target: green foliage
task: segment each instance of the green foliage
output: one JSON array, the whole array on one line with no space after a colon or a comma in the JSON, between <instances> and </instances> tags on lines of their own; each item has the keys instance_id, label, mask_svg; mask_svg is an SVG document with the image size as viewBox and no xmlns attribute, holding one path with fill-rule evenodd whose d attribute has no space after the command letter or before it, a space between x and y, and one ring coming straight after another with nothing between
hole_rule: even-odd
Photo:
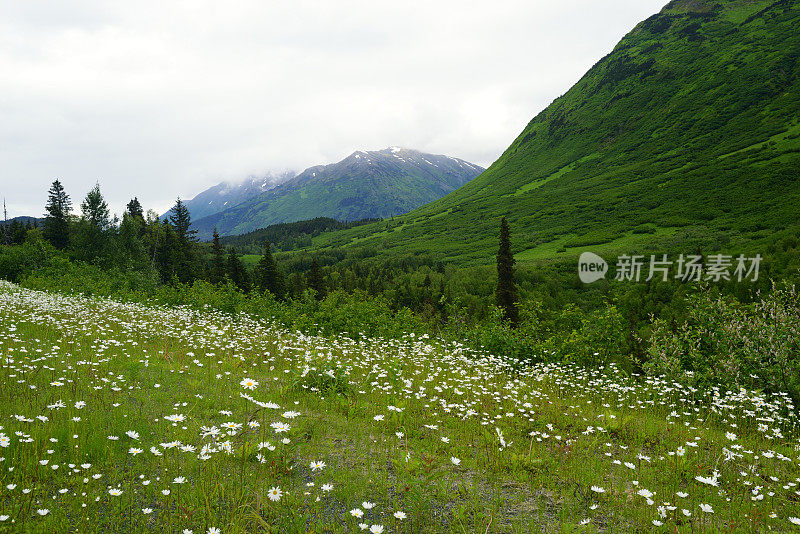
<instances>
[{"instance_id":1,"label":"green foliage","mask_svg":"<svg viewBox=\"0 0 800 534\"><path fill-rule=\"evenodd\" d=\"M263 243L268 242L275 248L282 251L290 251L296 249L311 247L312 238L326 232L356 227L376 221L376 219L366 219L350 222L343 222L327 217L316 217L312 219L288 223L275 224L240 235L223 236L220 241L225 245L233 246L245 253L254 254L261 254Z\"/></svg>"},{"instance_id":2,"label":"green foliage","mask_svg":"<svg viewBox=\"0 0 800 534\"><path fill-rule=\"evenodd\" d=\"M291 303L292 311L295 315L291 320L291 324L299 330L318 333L322 332L333 335L342 334L357 338L364 337L398 337L407 332L424 332L423 323L414 317L406 307L393 311L384 299L372 297L359 292L350 295L340 291L332 291L325 298L318 300L309 293Z\"/></svg>"},{"instance_id":3,"label":"green foliage","mask_svg":"<svg viewBox=\"0 0 800 534\"><path fill-rule=\"evenodd\" d=\"M0 244L11 245L17 245L24 242L27 232L32 229L39 227L38 220L31 217L17 217L7 221L3 221L0 225Z\"/></svg>"},{"instance_id":4,"label":"green foliage","mask_svg":"<svg viewBox=\"0 0 800 534\"><path fill-rule=\"evenodd\" d=\"M109 240L112 242L111 247L115 256L112 263L122 268L142 272L151 270L152 266L147 257L147 249L144 240L142 239L145 229L145 223L143 219L136 215L132 215L128 212L126 212L119 227L117 236L115 240Z\"/></svg>"},{"instance_id":5,"label":"green foliage","mask_svg":"<svg viewBox=\"0 0 800 534\"><path fill-rule=\"evenodd\" d=\"M236 253L235 249L231 247L226 262L227 275L236 287L241 291L247 293L251 287L251 279L249 274L241 260Z\"/></svg>"},{"instance_id":6,"label":"green foliage","mask_svg":"<svg viewBox=\"0 0 800 534\"><path fill-rule=\"evenodd\" d=\"M189 210L179 197L170 212L169 225L164 224L165 228L164 257L164 268L161 276L166 280L170 279L165 275L177 278L180 282L189 283L200 277L201 273L199 250L196 243L196 236L197 232L192 226ZM241 283L245 284L243 278Z\"/></svg>"},{"instance_id":7,"label":"green foliage","mask_svg":"<svg viewBox=\"0 0 800 534\"><path fill-rule=\"evenodd\" d=\"M530 331L513 328L509 322L505 320L504 313L499 307L493 307L487 319L476 324L466 332L466 336L475 346L494 354L500 354L519 361L540 361L544 360L543 348L536 337L529 336Z\"/></svg>"},{"instance_id":8,"label":"green foliage","mask_svg":"<svg viewBox=\"0 0 800 534\"><path fill-rule=\"evenodd\" d=\"M20 245L14 246L0 246L0 278L15 282L19 282L32 273L42 269L54 267L58 268L69 264L68 258L45 239L41 229L32 229L27 232L24 242Z\"/></svg>"},{"instance_id":9,"label":"green foliage","mask_svg":"<svg viewBox=\"0 0 800 534\"><path fill-rule=\"evenodd\" d=\"M283 274L278 267L272 255L270 248L270 243L266 241L263 255L254 269L255 284L261 292L268 291L277 298L284 298L286 289Z\"/></svg>"},{"instance_id":10,"label":"green foliage","mask_svg":"<svg viewBox=\"0 0 800 534\"><path fill-rule=\"evenodd\" d=\"M131 271L114 268L107 270L94 265L78 262L70 262L62 257L56 256L49 264L32 271L20 280L25 286L33 289L55 291L64 291L84 294L88 296L100 296L127 299L145 299L145 295L156 290L159 284L155 273Z\"/></svg>"},{"instance_id":11,"label":"green foliage","mask_svg":"<svg viewBox=\"0 0 800 534\"><path fill-rule=\"evenodd\" d=\"M313 290L317 299L323 299L327 290L325 281L317 261L315 257L312 261L307 277L307 284L309 289Z\"/></svg>"},{"instance_id":12,"label":"green foliage","mask_svg":"<svg viewBox=\"0 0 800 534\"><path fill-rule=\"evenodd\" d=\"M586 314L578 313L574 317L578 324L562 338L553 343L551 353L557 355L557 360L573 361L585 366L604 365L610 363L620 364L624 368L630 369L638 364L632 361L626 343L625 321L616 307L611 305ZM571 307L563 313L569 314L579 309Z\"/></svg>"},{"instance_id":13,"label":"green foliage","mask_svg":"<svg viewBox=\"0 0 800 534\"><path fill-rule=\"evenodd\" d=\"M695 385L724 384L729 388L742 386L764 388L771 392L787 392L797 402L800 398L800 301L794 286L785 285L776 288L761 299L751 304L742 304L729 297L724 297L712 291L705 291L690 298L689 316L683 324L673 327L661 319L655 322L649 350L650 359L646 367L651 372L668 375L673 380L687 381Z\"/></svg>"},{"instance_id":14,"label":"green foliage","mask_svg":"<svg viewBox=\"0 0 800 534\"><path fill-rule=\"evenodd\" d=\"M226 274L225 253L220 241L220 238L215 227L213 234L213 237L211 249L212 259L211 257L210 281L215 284L221 283L224 279Z\"/></svg>"},{"instance_id":15,"label":"green foliage","mask_svg":"<svg viewBox=\"0 0 800 534\"><path fill-rule=\"evenodd\" d=\"M71 239L72 251L77 258L85 262L99 263L108 262L114 254L111 250L106 249L111 245L108 235L112 228L112 223L108 206L101 193L97 183L87 194L81 205L82 217L72 224ZM128 247L132 246L129 240Z\"/></svg>"},{"instance_id":16,"label":"green foliage","mask_svg":"<svg viewBox=\"0 0 800 534\"><path fill-rule=\"evenodd\" d=\"M176 202L176 203L170 211L170 215L169 219L174 228L179 240L183 242L194 240L194 237L197 232L191 228L191 217L188 209L179 197Z\"/></svg>"},{"instance_id":17,"label":"green foliage","mask_svg":"<svg viewBox=\"0 0 800 534\"><path fill-rule=\"evenodd\" d=\"M144 215L144 211L142 206L137 197L134 197L126 206L126 213L135 219L140 221L143 223L145 219Z\"/></svg>"},{"instance_id":18,"label":"green foliage","mask_svg":"<svg viewBox=\"0 0 800 534\"><path fill-rule=\"evenodd\" d=\"M99 189L99 184L96 184L87 194L84 200L81 204L81 208L83 216L91 225L101 231L105 231L111 224L110 213L108 206Z\"/></svg>"}]
</instances>

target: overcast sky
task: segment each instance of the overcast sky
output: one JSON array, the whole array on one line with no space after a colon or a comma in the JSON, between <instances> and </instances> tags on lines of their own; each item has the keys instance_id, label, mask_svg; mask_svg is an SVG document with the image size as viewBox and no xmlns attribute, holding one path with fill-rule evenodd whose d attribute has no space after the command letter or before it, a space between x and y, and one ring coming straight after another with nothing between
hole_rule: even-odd
<instances>
[{"instance_id":1,"label":"overcast sky","mask_svg":"<svg viewBox=\"0 0 800 534\"><path fill-rule=\"evenodd\" d=\"M459 157L486 167L495 160L534 115L567 90L634 25L659 10L667 0L620 0L346 1L260 0L227 2L198 0L73 1L0 0L0 196L5 198L11 215L41 215L50 182L60 177L76 206L97 180L113 211L121 213L127 200L136 194L145 206L163 212L180 196L187 199L213 184L271 170L294 169L338 161L355 150L373 150L395 145Z\"/></svg>"}]
</instances>

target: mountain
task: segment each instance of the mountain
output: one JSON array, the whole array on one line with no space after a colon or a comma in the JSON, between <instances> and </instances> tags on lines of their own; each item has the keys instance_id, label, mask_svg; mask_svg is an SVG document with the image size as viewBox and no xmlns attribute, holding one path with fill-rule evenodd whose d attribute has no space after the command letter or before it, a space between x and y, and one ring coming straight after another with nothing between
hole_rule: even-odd
<instances>
[{"instance_id":1,"label":"mountain","mask_svg":"<svg viewBox=\"0 0 800 534\"><path fill-rule=\"evenodd\" d=\"M463 263L494 262L500 216L509 218L517 260L567 256L582 248L623 250L631 254L642 247L672 247L691 254L698 246L704 250L742 248L796 223L800 194L800 7L798 0L675 0L633 29L564 94L535 116L490 169L457 191L394 220L321 235L314 241L315 247L380 247L398 252L435 251L448 260Z\"/></svg>"},{"instance_id":2,"label":"mountain","mask_svg":"<svg viewBox=\"0 0 800 534\"><path fill-rule=\"evenodd\" d=\"M434 155L396 147L391 147L380 151L357 151L337 163L311 167L291 179L240 204L198 220L193 220L200 238L209 238L215 226L221 235L240 234L278 223L299 221L320 217L328 217L343 221L353 221L361 219L390 217L407 212L457 189L483 172L483 168L460 159L441 155Z\"/></svg>"},{"instance_id":3,"label":"mountain","mask_svg":"<svg viewBox=\"0 0 800 534\"><path fill-rule=\"evenodd\" d=\"M263 176L252 176L241 182L222 182L200 193L190 200L184 201L190 212L192 219L200 219L236 205L246 200L256 196L295 176L297 172L291 171L286 171L277 173L268 173ZM166 212L161 218L168 216L170 212Z\"/></svg>"},{"instance_id":4,"label":"mountain","mask_svg":"<svg viewBox=\"0 0 800 534\"><path fill-rule=\"evenodd\" d=\"M7 220L8 224L10 225L14 223L27 225L29 223L37 225L41 225L44 221L44 217L20 216L16 216ZM4 224L4 221L0 219L0 224Z\"/></svg>"}]
</instances>

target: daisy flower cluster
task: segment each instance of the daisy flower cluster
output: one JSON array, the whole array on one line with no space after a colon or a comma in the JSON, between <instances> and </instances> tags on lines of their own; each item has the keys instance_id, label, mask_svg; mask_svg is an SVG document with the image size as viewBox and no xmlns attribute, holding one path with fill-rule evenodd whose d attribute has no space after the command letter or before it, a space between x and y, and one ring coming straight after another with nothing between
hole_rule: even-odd
<instances>
[{"instance_id":1,"label":"daisy flower cluster","mask_svg":"<svg viewBox=\"0 0 800 534\"><path fill-rule=\"evenodd\" d=\"M33 291L0 281L0 522L13 530L50 532L118 529L122 521L130 532L173 528L192 533L257 530L265 524L323 529L332 523L346 530L371 533L455 530L555 530L592 523L602 530L613 521L631 530L695 531L792 530L800 523L800 450L797 409L788 395L733 387L696 388L660 377L631 375L612 365L590 369L562 363L521 363L452 342L409 334L392 340L311 335L286 330L248 315ZM564 513L529 513L560 508Z\"/></svg>"}]
</instances>

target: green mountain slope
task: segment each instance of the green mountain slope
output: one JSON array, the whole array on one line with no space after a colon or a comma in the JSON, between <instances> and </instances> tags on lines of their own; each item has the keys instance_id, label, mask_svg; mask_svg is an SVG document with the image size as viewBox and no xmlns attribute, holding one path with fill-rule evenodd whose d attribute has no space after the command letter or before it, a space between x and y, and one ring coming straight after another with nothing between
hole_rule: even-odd
<instances>
[{"instance_id":1,"label":"green mountain slope","mask_svg":"<svg viewBox=\"0 0 800 534\"><path fill-rule=\"evenodd\" d=\"M274 224L312 219L318 217L329 217L344 221L372 218L382 218L402 214L453 191L482 173L483 168L456 158L393 147L378 151L357 151L338 163L312 167L274 188L233 207L194 222L201 238L209 238L215 226L221 235L241 234Z\"/></svg>"},{"instance_id":2,"label":"green mountain slope","mask_svg":"<svg viewBox=\"0 0 800 534\"><path fill-rule=\"evenodd\" d=\"M320 236L314 246L374 247L385 251L410 252L436 249L446 258L463 264L492 261L500 215L509 217L519 259L567 255L579 247L631 247L656 241L681 244L700 242L711 247L755 239L796 222L800 196L800 4L793 0L676 0L634 28L569 91L536 116L488 171L455 192L393 221Z\"/></svg>"}]
</instances>

